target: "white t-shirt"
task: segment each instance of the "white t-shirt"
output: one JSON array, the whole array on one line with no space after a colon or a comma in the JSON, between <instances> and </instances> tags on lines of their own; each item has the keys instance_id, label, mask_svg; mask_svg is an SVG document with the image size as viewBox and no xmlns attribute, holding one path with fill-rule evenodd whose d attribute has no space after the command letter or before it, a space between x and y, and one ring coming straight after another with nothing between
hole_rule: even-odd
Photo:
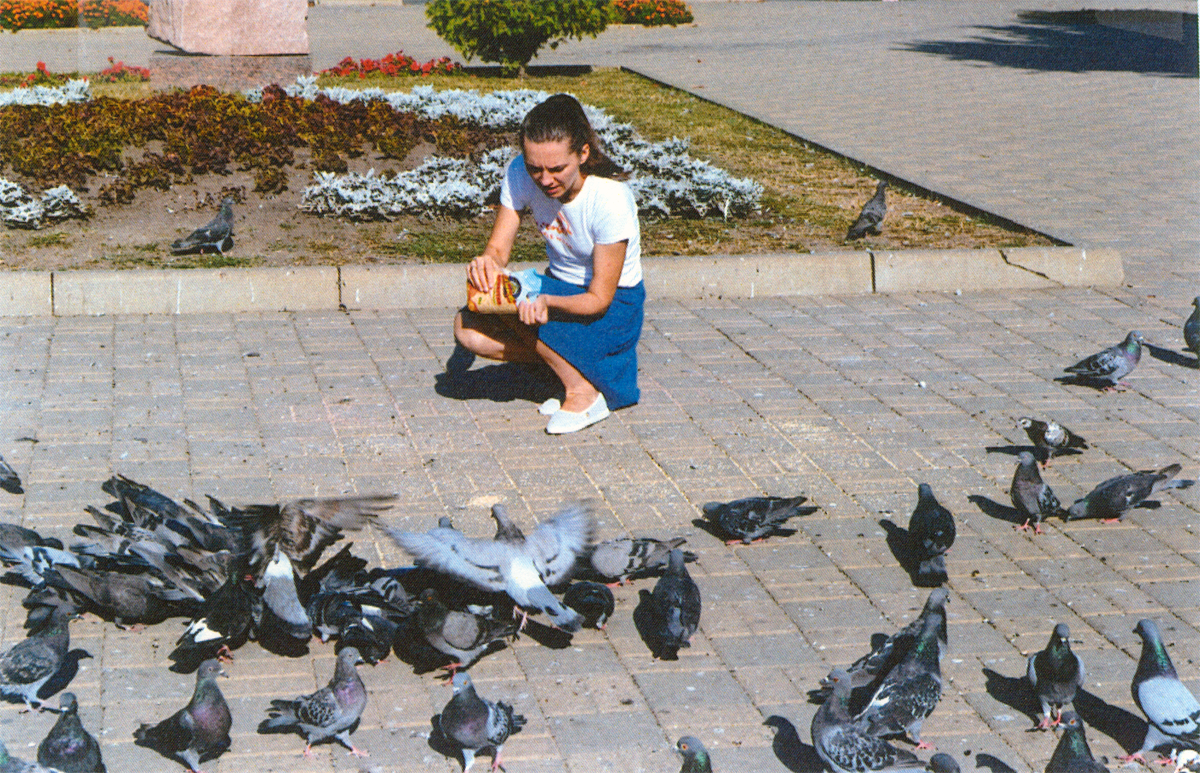
<instances>
[{"instance_id":1,"label":"white t-shirt","mask_svg":"<svg viewBox=\"0 0 1200 773\"><path fill-rule=\"evenodd\" d=\"M523 155L518 155L508 166L501 186L500 204L519 212L528 206L546 243L546 250L553 276L572 285L587 286L593 275L593 251L596 244L605 245L628 240L622 271L618 283L618 287L634 287L643 279L640 258L640 228L637 215L637 206L631 191L623 182L588 174L579 193L566 204L545 195L532 179L525 168Z\"/></svg>"}]
</instances>

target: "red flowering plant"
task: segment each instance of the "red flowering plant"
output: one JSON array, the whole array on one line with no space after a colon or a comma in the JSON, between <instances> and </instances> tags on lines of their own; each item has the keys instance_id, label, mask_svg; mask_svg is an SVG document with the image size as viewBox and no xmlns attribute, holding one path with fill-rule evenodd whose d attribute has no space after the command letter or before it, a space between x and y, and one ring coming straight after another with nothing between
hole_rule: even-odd
<instances>
[{"instance_id":1,"label":"red flowering plant","mask_svg":"<svg viewBox=\"0 0 1200 773\"><path fill-rule=\"evenodd\" d=\"M645 26L675 25L691 23L694 19L690 9L683 0L612 0L611 10L617 23L639 24Z\"/></svg>"},{"instance_id":2,"label":"red flowering plant","mask_svg":"<svg viewBox=\"0 0 1200 773\"><path fill-rule=\"evenodd\" d=\"M45 63L38 61L36 70L31 73L18 73L0 74L0 87L5 87L56 86L66 83L73 76L65 74L56 74L49 71Z\"/></svg>"},{"instance_id":3,"label":"red flowering plant","mask_svg":"<svg viewBox=\"0 0 1200 773\"><path fill-rule=\"evenodd\" d=\"M123 61L114 62L114 57L110 56L108 60L111 66L99 72L96 76L97 81L110 83L127 82L144 82L150 80L150 71L146 68L135 66L126 66Z\"/></svg>"},{"instance_id":4,"label":"red flowering plant","mask_svg":"<svg viewBox=\"0 0 1200 773\"><path fill-rule=\"evenodd\" d=\"M357 62L351 57L346 57L334 67L321 71L321 75L340 76L356 76L363 78L375 73L388 77L411 76L423 76L439 74L451 74L462 70L462 65L445 57L421 63L399 51L394 54L389 53L380 60L362 59Z\"/></svg>"}]
</instances>

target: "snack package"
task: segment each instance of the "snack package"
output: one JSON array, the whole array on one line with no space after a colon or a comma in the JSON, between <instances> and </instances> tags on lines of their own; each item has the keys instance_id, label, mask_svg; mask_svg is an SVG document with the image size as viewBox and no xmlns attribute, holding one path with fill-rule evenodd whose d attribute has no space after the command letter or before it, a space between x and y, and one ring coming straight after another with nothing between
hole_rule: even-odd
<instances>
[{"instance_id":1,"label":"snack package","mask_svg":"<svg viewBox=\"0 0 1200 773\"><path fill-rule=\"evenodd\" d=\"M540 292L541 278L535 269L528 269L518 272L504 271L497 279L490 292L477 291L468 281L467 286L467 306L470 311L487 314L517 313L518 303L535 299Z\"/></svg>"}]
</instances>

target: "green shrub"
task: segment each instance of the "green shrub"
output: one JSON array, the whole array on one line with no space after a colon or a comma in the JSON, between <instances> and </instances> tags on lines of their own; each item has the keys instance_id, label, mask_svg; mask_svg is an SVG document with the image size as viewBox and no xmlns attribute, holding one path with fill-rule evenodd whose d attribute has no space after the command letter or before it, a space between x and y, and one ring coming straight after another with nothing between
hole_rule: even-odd
<instances>
[{"instance_id":1,"label":"green shrub","mask_svg":"<svg viewBox=\"0 0 1200 773\"><path fill-rule=\"evenodd\" d=\"M581 39L585 36L595 37L606 28L610 18L607 0L431 0L426 6L426 15L432 28L468 60L477 56L483 61L500 63L507 71L517 70L523 75L527 64L547 42L552 49L567 39Z\"/></svg>"}]
</instances>

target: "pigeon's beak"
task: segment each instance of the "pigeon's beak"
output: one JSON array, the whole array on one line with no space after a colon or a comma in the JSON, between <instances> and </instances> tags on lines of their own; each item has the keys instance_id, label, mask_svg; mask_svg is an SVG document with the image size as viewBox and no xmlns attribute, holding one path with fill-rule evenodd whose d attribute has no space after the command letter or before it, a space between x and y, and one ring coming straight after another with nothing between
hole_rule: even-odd
<instances>
[{"instance_id":1,"label":"pigeon's beak","mask_svg":"<svg viewBox=\"0 0 1200 773\"><path fill-rule=\"evenodd\" d=\"M230 676L227 671L223 670L225 669L220 669L218 672L219 675L224 677L229 678Z\"/></svg>"}]
</instances>

